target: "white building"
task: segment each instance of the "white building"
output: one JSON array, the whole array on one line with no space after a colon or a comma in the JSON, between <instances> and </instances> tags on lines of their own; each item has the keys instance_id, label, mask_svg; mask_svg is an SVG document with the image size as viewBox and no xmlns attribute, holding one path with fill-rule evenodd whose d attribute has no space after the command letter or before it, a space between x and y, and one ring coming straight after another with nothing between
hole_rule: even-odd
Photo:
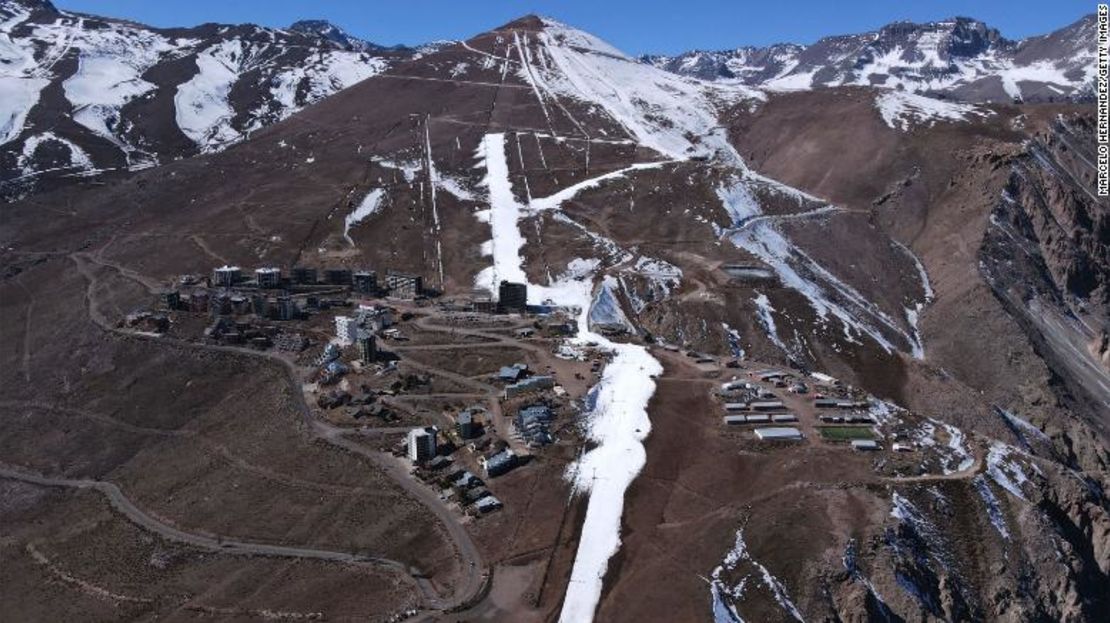
<instances>
[{"instance_id":1,"label":"white building","mask_svg":"<svg viewBox=\"0 0 1110 623\"><path fill-rule=\"evenodd\" d=\"M407 438L408 455L409 459L415 463L419 463L430 459L436 456L437 452L437 427L414 428L408 433Z\"/></svg>"},{"instance_id":2,"label":"white building","mask_svg":"<svg viewBox=\"0 0 1110 623\"><path fill-rule=\"evenodd\" d=\"M356 315L362 327L372 332L378 332L393 325L390 309L360 304Z\"/></svg>"},{"instance_id":3,"label":"white building","mask_svg":"<svg viewBox=\"0 0 1110 623\"><path fill-rule=\"evenodd\" d=\"M337 341L342 346L347 346L353 344L357 338L359 327L357 318L353 317L340 315L335 317L335 328Z\"/></svg>"},{"instance_id":4,"label":"white building","mask_svg":"<svg viewBox=\"0 0 1110 623\"><path fill-rule=\"evenodd\" d=\"M255 276L257 284L259 288L272 289L280 287L281 283L281 269L274 267L263 267L255 270Z\"/></svg>"},{"instance_id":5,"label":"white building","mask_svg":"<svg viewBox=\"0 0 1110 623\"><path fill-rule=\"evenodd\" d=\"M880 450L880 447L876 441L868 439L855 439L851 441L851 445L854 450L861 451L875 451Z\"/></svg>"},{"instance_id":6,"label":"white building","mask_svg":"<svg viewBox=\"0 0 1110 623\"><path fill-rule=\"evenodd\" d=\"M241 279L241 269L237 266L226 265L221 267L214 269L212 279L212 285L216 287L232 287Z\"/></svg>"},{"instance_id":7,"label":"white building","mask_svg":"<svg viewBox=\"0 0 1110 623\"><path fill-rule=\"evenodd\" d=\"M798 429L793 427L769 427L756 429L755 434L758 439L763 441L774 440L798 440L802 439L802 435Z\"/></svg>"}]
</instances>

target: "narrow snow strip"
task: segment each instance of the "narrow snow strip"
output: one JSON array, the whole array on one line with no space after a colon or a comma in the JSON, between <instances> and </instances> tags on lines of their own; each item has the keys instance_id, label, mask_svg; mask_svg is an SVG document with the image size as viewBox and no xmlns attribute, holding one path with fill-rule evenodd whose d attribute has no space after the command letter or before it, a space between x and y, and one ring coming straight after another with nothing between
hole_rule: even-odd
<instances>
[{"instance_id":1,"label":"narrow snow strip","mask_svg":"<svg viewBox=\"0 0 1110 623\"><path fill-rule=\"evenodd\" d=\"M385 195L385 190L378 188L371 191L367 194L356 208L349 214L345 217L344 236L351 246L355 246L353 239L349 236L350 229L378 211L381 206L381 202Z\"/></svg>"},{"instance_id":2,"label":"narrow snow strip","mask_svg":"<svg viewBox=\"0 0 1110 623\"><path fill-rule=\"evenodd\" d=\"M505 147L506 136L502 134L486 134L479 147L479 157L483 159L486 175L482 183L488 189L490 208L487 218L493 233L489 250L493 258L492 265L479 273L476 286L492 292L497 292L497 285L502 280L527 283L520 254L525 241L517 225L524 207L513 196Z\"/></svg>"},{"instance_id":3,"label":"narrow snow strip","mask_svg":"<svg viewBox=\"0 0 1110 623\"><path fill-rule=\"evenodd\" d=\"M767 336L771 341L775 345L790 357L790 351L786 345L779 336L773 314L775 310L767 296L763 293L757 292L757 296L752 300L756 305L760 323L763 327Z\"/></svg>"},{"instance_id":4,"label":"narrow snow strip","mask_svg":"<svg viewBox=\"0 0 1110 623\"><path fill-rule=\"evenodd\" d=\"M1051 439L1041 430L1026 420L1019 417L1013 413L999 407L995 407L996 413L1001 416L1006 424L1015 434L1027 450L1031 450L1030 437L1046 444L1051 444Z\"/></svg>"},{"instance_id":5,"label":"narrow snow strip","mask_svg":"<svg viewBox=\"0 0 1110 623\"><path fill-rule=\"evenodd\" d=\"M547 210L559 207L563 203L571 199L584 190L595 188L608 181L625 177L629 172L659 168L674 161L658 161L660 162L639 163L608 173L588 179L563 189L548 197L532 199L528 207L532 210Z\"/></svg>"},{"instance_id":6,"label":"narrow snow strip","mask_svg":"<svg viewBox=\"0 0 1110 623\"><path fill-rule=\"evenodd\" d=\"M620 547L620 534L625 492L647 460L643 443L651 428L646 407L655 390L654 377L662 373L662 366L640 345L615 343L591 331L589 325L593 288L589 262L576 262L573 276L565 275L550 285L529 284L529 299L539 301L549 300L559 306L578 310L578 333L573 343L583 346L591 342L612 353L612 360L604 369L601 380L590 392L591 410L585 414L585 436L592 447L573 464L567 475L573 482L575 491L589 494L579 545L560 617L563 623L579 623L592 621L600 596L608 562ZM494 291L500 278L527 283L521 252L524 241L519 229L519 221L524 208L513 195L508 169L506 135L490 134L483 137L479 152L486 169L485 185L489 191L490 207L488 215L492 236L489 248L494 264L478 276L478 285Z\"/></svg>"},{"instance_id":7,"label":"narrow snow strip","mask_svg":"<svg viewBox=\"0 0 1110 623\"><path fill-rule=\"evenodd\" d=\"M534 93L545 118L548 127L554 131L552 121L542 94L533 75L533 71L530 54L527 50L526 44L522 42L520 35L515 30L513 34L515 44L520 58L521 68L519 74L531 87Z\"/></svg>"},{"instance_id":8,"label":"narrow snow strip","mask_svg":"<svg viewBox=\"0 0 1110 623\"><path fill-rule=\"evenodd\" d=\"M1003 539L1009 541L1010 535L1001 506L999 499L991 488L987 479L980 474L973 478L972 483L983 502L987 512L988 517L992 524Z\"/></svg>"},{"instance_id":9,"label":"narrow snow strip","mask_svg":"<svg viewBox=\"0 0 1110 623\"><path fill-rule=\"evenodd\" d=\"M737 583L730 587L723 581L722 576L725 572L733 572L743 563L748 563L754 568L763 584L770 590L776 601L791 618L804 623L804 618L790 597L784 585L762 564L751 557L743 537L743 529L736 532L736 539L732 548L726 554L721 564L712 571L710 584L714 607L715 623L731 623L731 621L743 621L735 607L735 601L742 598L747 581L747 574ZM729 598L729 603L725 603L725 597Z\"/></svg>"},{"instance_id":10,"label":"narrow snow strip","mask_svg":"<svg viewBox=\"0 0 1110 623\"><path fill-rule=\"evenodd\" d=\"M729 239L739 247L755 255L776 272L782 284L803 294L821 319L831 314L841 321L845 329L845 337L852 341L848 328L867 335L888 352L898 350L883 331L901 336L908 343L912 341L897 323L855 289L841 281L789 241L787 237L766 221L756 222L750 220L747 227L732 234Z\"/></svg>"},{"instance_id":11,"label":"narrow snow strip","mask_svg":"<svg viewBox=\"0 0 1110 623\"><path fill-rule=\"evenodd\" d=\"M453 196L460 201L476 201L478 198L475 193L468 188L458 179L442 172L437 172L437 187Z\"/></svg>"},{"instance_id":12,"label":"narrow snow strip","mask_svg":"<svg viewBox=\"0 0 1110 623\"><path fill-rule=\"evenodd\" d=\"M716 193L722 205L730 217L733 228L748 220L762 214L762 209L746 184L734 179L728 184L722 184L716 189Z\"/></svg>"},{"instance_id":13,"label":"narrow snow strip","mask_svg":"<svg viewBox=\"0 0 1110 623\"><path fill-rule=\"evenodd\" d=\"M923 300L916 302L912 308L905 308L906 319L911 328L910 342L913 356L918 359L924 359L925 355L924 343L919 326L920 316L926 306L934 300L935 294L924 266L915 253L907 246L892 239L892 243L909 257L916 267L923 291Z\"/></svg>"},{"instance_id":14,"label":"narrow snow strip","mask_svg":"<svg viewBox=\"0 0 1110 623\"><path fill-rule=\"evenodd\" d=\"M437 270L440 284L444 284L444 271L440 233L441 228L436 197L436 191L439 184L439 178L435 167L430 140L430 116L426 116L424 125L425 133L425 154L428 183L433 219L434 234L436 238L436 252Z\"/></svg>"},{"instance_id":15,"label":"narrow snow strip","mask_svg":"<svg viewBox=\"0 0 1110 623\"><path fill-rule=\"evenodd\" d=\"M734 545L726 554L721 563L712 572L710 576L710 585L714 618L714 623L744 623L744 619L740 615L734 603L743 596L747 581L746 575L733 585L729 586L722 577L723 573L734 571L740 562L747 556L746 547L742 530L737 530Z\"/></svg>"}]
</instances>

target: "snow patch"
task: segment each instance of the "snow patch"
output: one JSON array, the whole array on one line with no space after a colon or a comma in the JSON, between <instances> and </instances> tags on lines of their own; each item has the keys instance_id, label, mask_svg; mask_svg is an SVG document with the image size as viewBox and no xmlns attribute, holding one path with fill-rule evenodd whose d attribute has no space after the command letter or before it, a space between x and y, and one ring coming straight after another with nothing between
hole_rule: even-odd
<instances>
[{"instance_id":1,"label":"snow patch","mask_svg":"<svg viewBox=\"0 0 1110 623\"><path fill-rule=\"evenodd\" d=\"M235 112L229 101L229 94L240 73L245 70L244 57L247 51L239 40L220 42L196 54L197 73L188 81L178 86L175 102L176 120L181 131L200 147L202 152L216 151L241 139L241 135L232 125Z\"/></svg>"},{"instance_id":2,"label":"snow patch","mask_svg":"<svg viewBox=\"0 0 1110 623\"><path fill-rule=\"evenodd\" d=\"M993 114L988 110L972 105L940 100L904 91L885 91L875 98L875 105L884 121L890 128L907 132L915 125L930 127L939 121L950 122L968 122L972 116L985 117Z\"/></svg>"},{"instance_id":3,"label":"snow patch","mask_svg":"<svg viewBox=\"0 0 1110 623\"><path fill-rule=\"evenodd\" d=\"M351 228L363 221L380 210L385 193L383 189L378 188L370 191L353 211L346 216L344 227L344 237L351 246L355 246L353 239L349 235Z\"/></svg>"},{"instance_id":4,"label":"snow patch","mask_svg":"<svg viewBox=\"0 0 1110 623\"><path fill-rule=\"evenodd\" d=\"M1010 540L1010 533L1003 514L999 500L991 488L987 479L980 474L973 479L972 483L983 502L989 519L996 530L1004 540Z\"/></svg>"},{"instance_id":5,"label":"snow patch","mask_svg":"<svg viewBox=\"0 0 1110 623\"><path fill-rule=\"evenodd\" d=\"M35 153L42 145L49 143L55 143L64 147L68 153L68 164L67 169L73 169L86 172L95 172L95 167L89 155L76 144L51 132L46 132L34 135L25 140L17 165L25 175L33 175L35 167L34 163Z\"/></svg>"},{"instance_id":6,"label":"snow patch","mask_svg":"<svg viewBox=\"0 0 1110 623\"><path fill-rule=\"evenodd\" d=\"M654 378L662 373L662 367L643 346L613 342L589 328L593 290L588 261L575 261L567 270L578 274L575 278L563 278L547 285L529 284L529 300L546 301L577 312L578 333L570 344L582 346L592 343L612 354L611 362L604 367L601 380L590 392L588 402L591 406L583 421L585 436L592 446L570 468L566 474L576 492L590 494L560 621L577 623L591 620L601 596L602 584L610 558L619 550L621 525L625 492L646 461L643 441L652 429L646 406L655 390ZM502 134L489 134L483 137L478 153L486 170L483 183L489 192L490 207L487 216L493 234L488 248L494 264L477 277L479 286L491 288L502 279L528 283L521 255L523 240L518 224L524 209L513 194L509 177L506 136Z\"/></svg>"},{"instance_id":7,"label":"snow patch","mask_svg":"<svg viewBox=\"0 0 1110 623\"><path fill-rule=\"evenodd\" d=\"M743 536L743 529L738 529L732 548L726 554L721 563L710 573L710 585L715 623L730 623L743 621L734 604L743 597L751 573L744 573L737 582L730 584L722 577L727 573L735 573L743 562L753 567L758 579L772 594L776 601L791 618L804 623L804 618L790 597L786 587L762 564L751 557Z\"/></svg>"},{"instance_id":8,"label":"snow patch","mask_svg":"<svg viewBox=\"0 0 1110 623\"><path fill-rule=\"evenodd\" d=\"M681 77L631 59L594 36L545 18L545 29L537 35L545 61L531 70L538 88L598 106L631 137L643 145L674 159L686 159L692 156L715 157L741 165L742 161L720 127L715 99L765 99L762 93L745 87L718 85Z\"/></svg>"},{"instance_id":9,"label":"snow patch","mask_svg":"<svg viewBox=\"0 0 1110 623\"><path fill-rule=\"evenodd\" d=\"M1023 489L1026 484L1031 482L1022 463L1018 462L1016 456L1020 453L1014 447L997 441L992 443L987 456L987 474L1000 486L1016 497L1024 501L1028 501Z\"/></svg>"}]
</instances>

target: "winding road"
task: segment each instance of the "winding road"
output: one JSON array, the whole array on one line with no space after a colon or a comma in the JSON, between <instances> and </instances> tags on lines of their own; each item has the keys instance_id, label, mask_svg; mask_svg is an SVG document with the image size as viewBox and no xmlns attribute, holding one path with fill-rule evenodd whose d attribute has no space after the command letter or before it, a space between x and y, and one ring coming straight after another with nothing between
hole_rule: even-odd
<instances>
[{"instance_id":1,"label":"winding road","mask_svg":"<svg viewBox=\"0 0 1110 623\"><path fill-rule=\"evenodd\" d=\"M431 512L443 526L460 557L460 581L449 596L440 595L432 584L420 571L401 562L382 557L314 548L272 545L186 532L157 520L132 503L117 485L105 481L52 477L12 466L0 465L0 477L40 486L95 490L106 496L114 508L136 524L169 539L205 549L229 554L310 559L357 565L373 565L394 571L417 591L428 609L450 611L465 607L482 594L489 579L489 573L475 544L454 513L433 490L412 478L402 461L364 446L346 436L362 432L337 427L316 418L306 402L296 366L291 361L275 354L242 347L200 344L174 338L127 331L114 326L100 309L94 295L99 280L89 263L111 269L154 293L158 286L153 280L88 252L76 252L69 255L88 282L85 296L87 313L94 324L109 333L187 349L250 356L278 363L286 373L285 378L307 431L314 437L338 448L370 460ZM137 432L175 436L195 436L190 432L153 429L121 423L106 416L93 414L89 416L133 429ZM460 376L457 380L488 394L494 387ZM431 373L455 376L449 372L427 367Z\"/></svg>"}]
</instances>

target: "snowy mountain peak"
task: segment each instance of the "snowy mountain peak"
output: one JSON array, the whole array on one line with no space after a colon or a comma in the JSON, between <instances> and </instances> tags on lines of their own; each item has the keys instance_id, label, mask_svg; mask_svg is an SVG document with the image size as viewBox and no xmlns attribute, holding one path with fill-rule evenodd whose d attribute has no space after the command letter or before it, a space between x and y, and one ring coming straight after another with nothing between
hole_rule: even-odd
<instances>
[{"instance_id":1,"label":"snowy mountain peak","mask_svg":"<svg viewBox=\"0 0 1110 623\"><path fill-rule=\"evenodd\" d=\"M998 30L989 27L981 21L965 17L956 17L951 19L921 24L910 22L896 22L883 27L876 34L875 44L890 49L903 46L907 51L916 50L924 54L935 52L936 57L925 57L927 61L938 60L944 61L953 58L970 58L987 52L996 47L1008 48L1015 44L1004 38Z\"/></svg>"},{"instance_id":2,"label":"snowy mountain peak","mask_svg":"<svg viewBox=\"0 0 1110 623\"><path fill-rule=\"evenodd\" d=\"M0 14L7 14L11 12L20 10L30 12L41 11L55 13L59 12L50 0L3 0L0 4Z\"/></svg>"},{"instance_id":3,"label":"snowy mountain peak","mask_svg":"<svg viewBox=\"0 0 1110 623\"><path fill-rule=\"evenodd\" d=\"M326 20L301 20L294 23L289 27L289 31L310 35L318 36L334 43L343 49L364 52L375 51L384 49L399 50L404 46L396 46L389 48L362 39L350 34L340 27Z\"/></svg>"},{"instance_id":4,"label":"snowy mountain peak","mask_svg":"<svg viewBox=\"0 0 1110 623\"><path fill-rule=\"evenodd\" d=\"M206 24L192 28L160 29L109 18L55 11L50 3L39 0L4 0L0 2L0 127L0 192L9 199L62 182L111 171L143 168L184 156L221 150L252 133L336 92L386 69L392 62L412 57L411 50L382 48L352 39L339 29L316 31L306 26L288 31L249 25ZM348 36L348 46L338 43Z\"/></svg>"},{"instance_id":5,"label":"snowy mountain peak","mask_svg":"<svg viewBox=\"0 0 1110 623\"><path fill-rule=\"evenodd\" d=\"M1012 41L981 21L963 16L929 23L896 22L869 33L825 37L811 45L778 44L760 48L747 47L715 52L694 51L675 56L644 56L641 61L673 72L709 80L732 82L775 90L791 90L848 85L863 85L937 94L972 102L1024 100L1048 101L1089 97L1093 70L1093 48L1090 33L1094 23L1093 16L1086 16L1076 23L1044 36Z\"/></svg>"},{"instance_id":6,"label":"snowy mountain peak","mask_svg":"<svg viewBox=\"0 0 1110 623\"><path fill-rule=\"evenodd\" d=\"M538 17L545 32L549 34L558 44L577 49L581 51L603 54L623 59L630 59L623 52L595 35L573 27L554 19L546 17Z\"/></svg>"}]
</instances>

